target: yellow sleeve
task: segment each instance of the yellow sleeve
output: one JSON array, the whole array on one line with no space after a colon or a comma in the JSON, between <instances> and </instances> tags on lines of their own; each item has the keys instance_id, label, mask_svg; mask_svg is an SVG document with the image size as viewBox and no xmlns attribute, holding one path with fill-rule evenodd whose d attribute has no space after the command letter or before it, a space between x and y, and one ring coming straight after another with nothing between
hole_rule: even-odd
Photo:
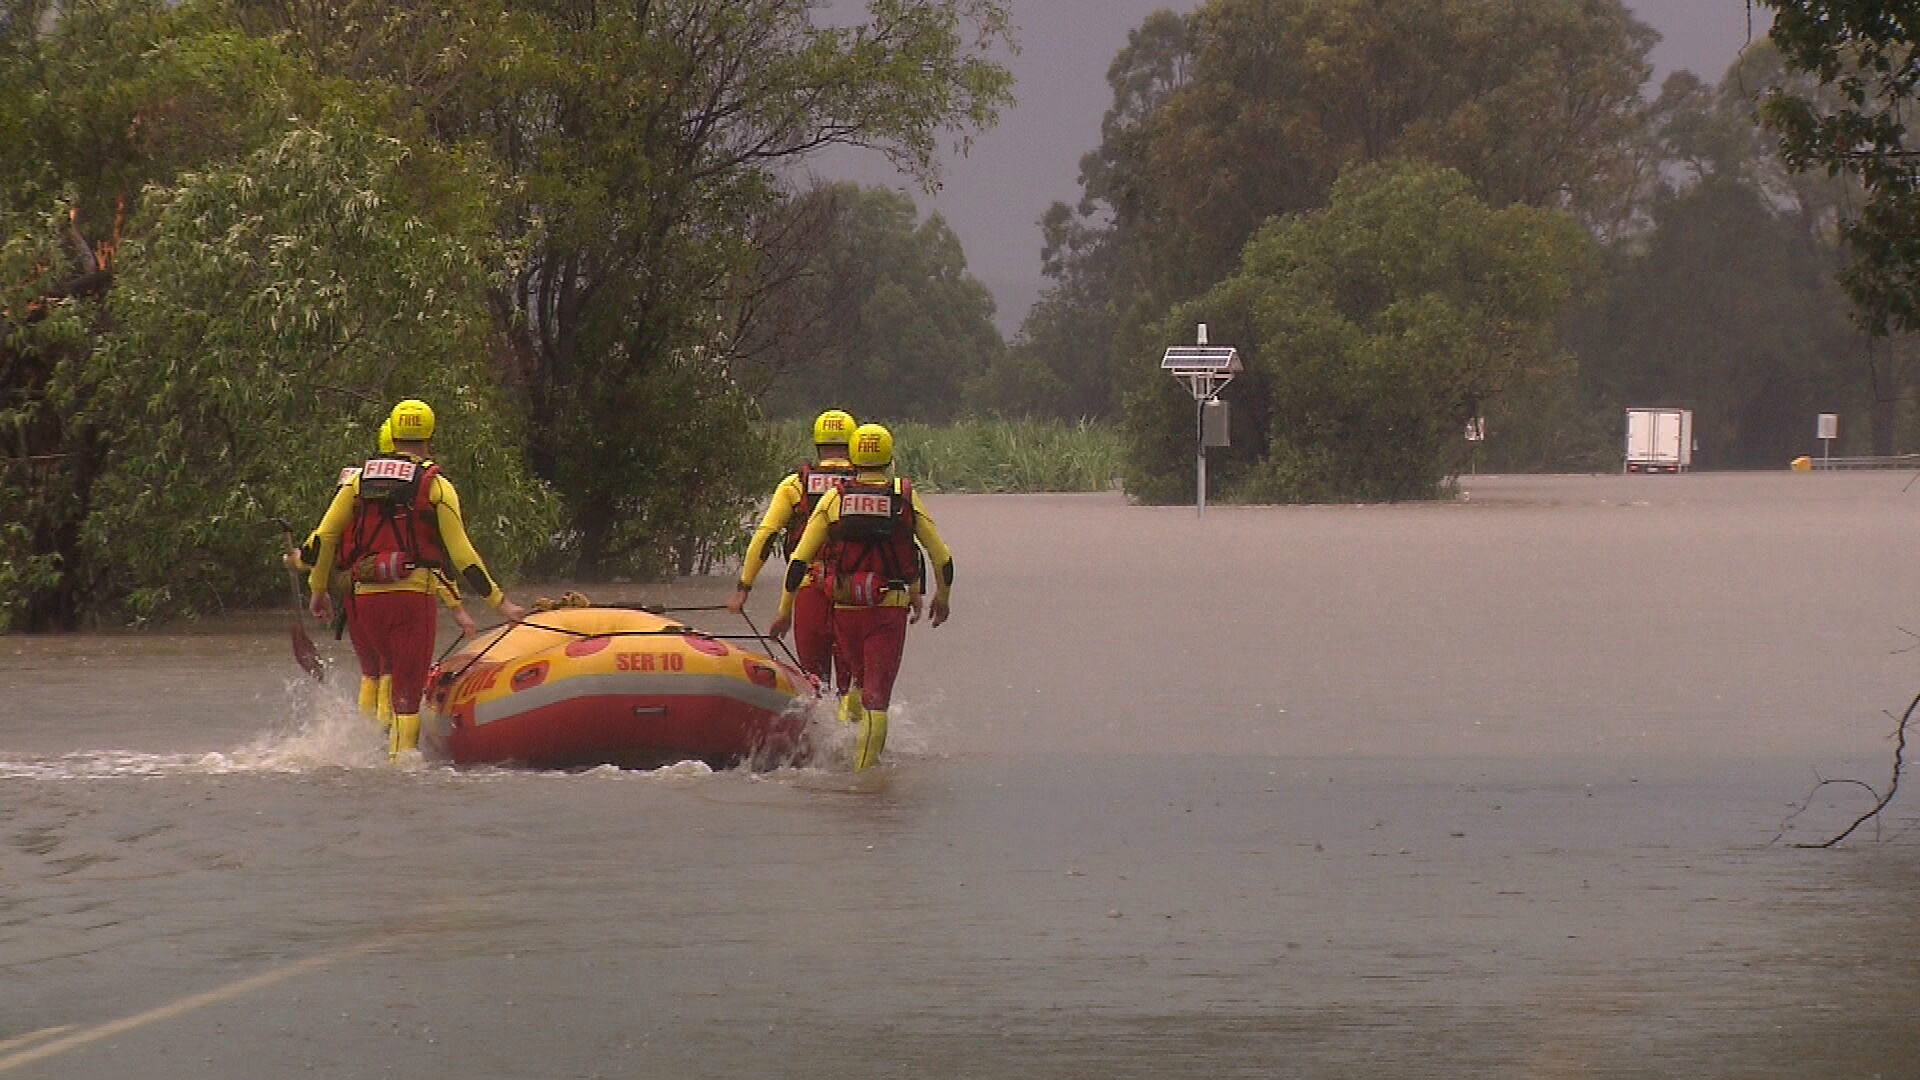
<instances>
[{"instance_id":1,"label":"yellow sleeve","mask_svg":"<svg viewBox=\"0 0 1920 1080\"><path fill-rule=\"evenodd\" d=\"M305 572L310 572L317 562L322 540L318 528L310 532L307 538L298 548L298 569ZM342 469L336 491L336 497L340 491L355 482L360 473L360 467L348 467ZM336 537L336 553L338 546Z\"/></svg>"},{"instance_id":2,"label":"yellow sleeve","mask_svg":"<svg viewBox=\"0 0 1920 1080\"><path fill-rule=\"evenodd\" d=\"M939 533L933 520L920 501L919 495L916 490L912 495L912 505L915 521L915 538L926 552L930 565L929 571L935 582L937 598L945 598L949 593L953 572L953 558L950 550Z\"/></svg>"},{"instance_id":3,"label":"yellow sleeve","mask_svg":"<svg viewBox=\"0 0 1920 1080\"><path fill-rule=\"evenodd\" d=\"M802 501L803 494L798 473L787 475L777 486L762 519L752 535L743 562L738 583L743 588L750 587L766 561L770 558L773 545L779 534L785 530Z\"/></svg>"},{"instance_id":4,"label":"yellow sleeve","mask_svg":"<svg viewBox=\"0 0 1920 1080\"><path fill-rule=\"evenodd\" d=\"M436 515L441 541L456 581L464 581L497 610L506 600L504 593L488 572L465 532L457 494L452 483L443 475L436 475L430 500L436 505Z\"/></svg>"},{"instance_id":5,"label":"yellow sleeve","mask_svg":"<svg viewBox=\"0 0 1920 1080\"><path fill-rule=\"evenodd\" d=\"M354 501L358 494L359 480L357 474L350 483L339 486L321 521L309 539L310 545L316 541L308 578L310 592L327 592L342 537L352 518Z\"/></svg>"},{"instance_id":6,"label":"yellow sleeve","mask_svg":"<svg viewBox=\"0 0 1920 1080\"><path fill-rule=\"evenodd\" d=\"M821 499L810 516L797 546L789 555L789 572L783 583L783 588L779 611L780 615L791 615L794 593L789 585L792 578L792 566L804 568L816 560L827 539L832 523L838 519L840 493L837 489L828 491Z\"/></svg>"}]
</instances>

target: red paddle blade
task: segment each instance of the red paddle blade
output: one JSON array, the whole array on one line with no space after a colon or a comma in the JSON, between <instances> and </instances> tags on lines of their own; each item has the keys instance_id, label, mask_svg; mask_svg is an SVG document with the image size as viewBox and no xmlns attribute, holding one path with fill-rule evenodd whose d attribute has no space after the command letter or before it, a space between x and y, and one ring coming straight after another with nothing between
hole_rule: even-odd
<instances>
[{"instance_id":1,"label":"red paddle blade","mask_svg":"<svg viewBox=\"0 0 1920 1080\"><path fill-rule=\"evenodd\" d=\"M317 680L323 679L325 667L316 646L302 625L295 623L290 628L294 658L299 666L310 674Z\"/></svg>"}]
</instances>

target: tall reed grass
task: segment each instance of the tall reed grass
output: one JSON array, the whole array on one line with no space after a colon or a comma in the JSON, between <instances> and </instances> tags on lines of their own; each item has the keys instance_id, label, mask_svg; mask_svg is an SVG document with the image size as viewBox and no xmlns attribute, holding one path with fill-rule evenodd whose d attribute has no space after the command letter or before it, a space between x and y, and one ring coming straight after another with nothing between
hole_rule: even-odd
<instances>
[{"instance_id":1,"label":"tall reed grass","mask_svg":"<svg viewBox=\"0 0 1920 1080\"><path fill-rule=\"evenodd\" d=\"M954 493L1014 493L1103 491L1118 486L1121 477L1122 439L1118 427L1096 423L1030 420L965 420L941 426L907 421L888 425L895 438L896 469L923 490ZM809 423L788 420L778 425L780 445L789 449L791 462L812 458Z\"/></svg>"}]
</instances>

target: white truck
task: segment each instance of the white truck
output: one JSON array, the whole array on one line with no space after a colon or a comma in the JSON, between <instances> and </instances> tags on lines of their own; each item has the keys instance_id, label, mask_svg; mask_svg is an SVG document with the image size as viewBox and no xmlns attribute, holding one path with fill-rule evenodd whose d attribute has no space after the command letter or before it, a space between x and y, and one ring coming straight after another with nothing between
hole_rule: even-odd
<instances>
[{"instance_id":1,"label":"white truck","mask_svg":"<svg viewBox=\"0 0 1920 1080\"><path fill-rule=\"evenodd\" d=\"M1692 410L1672 408L1628 408L1626 412L1625 471L1649 473L1660 472L1677 473L1690 470L1694 446Z\"/></svg>"}]
</instances>

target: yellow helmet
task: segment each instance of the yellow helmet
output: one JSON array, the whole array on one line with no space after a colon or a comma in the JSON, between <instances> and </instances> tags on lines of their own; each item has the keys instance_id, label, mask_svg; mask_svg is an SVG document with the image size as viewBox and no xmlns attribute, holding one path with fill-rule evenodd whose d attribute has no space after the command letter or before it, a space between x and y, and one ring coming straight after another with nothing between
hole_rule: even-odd
<instances>
[{"instance_id":1,"label":"yellow helmet","mask_svg":"<svg viewBox=\"0 0 1920 1080\"><path fill-rule=\"evenodd\" d=\"M854 430L850 447L850 461L854 466L866 468L883 468L891 464L893 456L893 437L887 428L878 424L862 424Z\"/></svg>"},{"instance_id":2,"label":"yellow helmet","mask_svg":"<svg viewBox=\"0 0 1920 1080\"><path fill-rule=\"evenodd\" d=\"M424 402L417 399L408 399L400 402L393 409L388 420L390 435L396 441L425 441L432 438L435 427L435 417L432 408Z\"/></svg>"},{"instance_id":3,"label":"yellow helmet","mask_svg":"<svg viewBox=\"0 0 1920 1080\"><path fill-rule=\"evenodd\" d=\"M394 452L394 443L392 432L391 419L384 420L378 429L377 444L378 451L383 454L390 454Z\"/></svg>"},{"instance_id":4,"label":"yellow helmet","mask_svg":"<svg viewBox=\"0 0 1920 1080\"><path fill-rule=\"evenodd\" d=\"M856 428L856 421L849 413L838 409L822 412L814 421L812 429L812 440L815 445L844 445L848 444Z\"/></svg>"}]
</instances>

